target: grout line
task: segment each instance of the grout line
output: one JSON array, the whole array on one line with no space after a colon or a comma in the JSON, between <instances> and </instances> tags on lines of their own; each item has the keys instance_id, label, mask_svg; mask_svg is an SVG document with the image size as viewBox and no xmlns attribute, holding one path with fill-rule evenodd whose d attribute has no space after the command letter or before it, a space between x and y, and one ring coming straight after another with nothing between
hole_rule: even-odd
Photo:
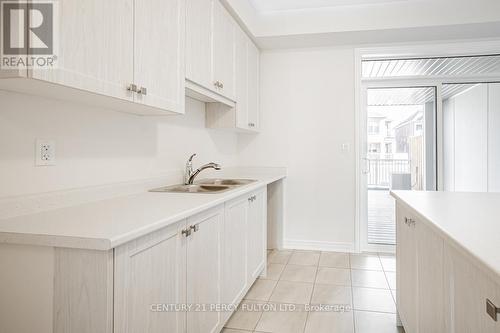
<instances>
[{"instance_id":1,"label":"grout line","mask_svg":"<svg viewBox=\"0 0 500 333\"><path fill-rule=\"evenodd\" d=\"M320 256L317 263L316 267L316 271L313 283L313 287L309 300L309 304L312 304L312 300L316 285L316 282L319 269L319 265L321 258L321 253L320 251ZM306 315L306 321L305 319L304 326L302 332L305 333L306 327L307 329L307 325L309 318L310 312L308 311Z\"/></svg>"},{"instance_id":2,"label":"grout line","mask_svg":"<svg viewBox=\"0 0 500 333\"><path fill-rule=\"evenodd\" d=\"M353 270L351 266L351 256L349 253L348 258L349 269L351 284L351 309L352 313L353 329L354 333L356 333L356 320L355 316L356 316L354 309L354 291L353 287L352 270Z\"/></svg>"},{"instance_id":3,"label":"grout line","mask_svg":"<svg viewBox=\"0 0 500 333\"><path fill-rule=\"evenodd\" d=\"M391 286L387 277L387 274L383 266L380 258L380 254L378 254L379 260L381 263L385 279L388 286L388 289L391 295L391 297L394 303L395 307L397 306L396 301L391 289Z\"/></svg>"}]
</instances>

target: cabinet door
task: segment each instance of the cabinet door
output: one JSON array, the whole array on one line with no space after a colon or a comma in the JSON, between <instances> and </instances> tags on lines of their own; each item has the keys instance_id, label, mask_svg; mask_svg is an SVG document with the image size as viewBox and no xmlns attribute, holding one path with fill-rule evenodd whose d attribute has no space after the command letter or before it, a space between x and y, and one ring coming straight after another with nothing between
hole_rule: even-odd
<instances>
[{"instance_id":1,"label":"cabinet door","mask_svg":"<svg viewBox=\"0 0 500 333\"><path fill-rule=\"evenodd\" d=\"M213 0L187 0L186 21L186 78L208 89L214 89L212 78L212 12Z\"/></svg>"},{"instance_id":2,"label":"cabinet door","mask_svg":"<svg viewBox=\"0 0 500 333\"><path fill-rule=\"evenodd\" d=\"M450 245L445 245L444 252L444 264L445 328L444 332L451 333L496 333L500 332L500 321L494 321L486 312L486 300L488 299L498 307L500 306L500 286L490 279L486 273L475 265L473 261L468 258L462 253Z\"/></svg>"},{"instance_id":3,"label":"cabinet door","mask_svg":"<svg viewBox=\"0 0 500 333\"><path fill-rule=\"evenodd\" d=\"M418 298L418 307L417 311L418 315L418 331L422 333L439 333L444 332L444 316L443 263L443 253L444 241L430 228L421 222L417 222L415 227L417 244L418 288L417 286Z\"/></svg>"},{"instance_id":4,"label":"cabinet door","mask_svg":"<svg viewBox=\"0 0 500 333\"><path fill-rule=\"evenodd\" d=\"M397 222L396 226L397 238L396 254L397 258L397 304L398 312L406 333L417 333L417 265L416 246L415 231L414 226L404 222L411 218L407 210L400 205L397 205Z\"/></svg>"},{"instance_id":5,"label":"cabinet door","mask_svg":"<svg viewBox=\"0 0 500 333\"><path fill-rule=\"evenodd\" d=\"M43 69L31 71L31 77L38 79L121 99L133 101L133 94L127 91L127 86L133 82L133 49L134 17L133 0L112 0L108 1L96 0L66 0L58 2L59 15L55 21L58 25L59 36L57 52L57 68L50 70Z\"/></svg>"},{"instance_id":6,"label":"cabinet door","mask_svg":"<svg viewBox=\"0 0 500 333\"><path fill-rule=\"evenodd\" d=\"M135 94L135 100L140 103L178 113L184 113L184 107L185 93L184 89L185 79L185 48L184 44L185 38L185 0L135 0L134 59L134 82L140 88L146 88L145 94Z\"/></svg>"},{"instance_id":7,"label":"cabinet door","mask_svg":"<svg viewBox=\"0 0 500 333\"><path fill-rule=\"evenodd\" d=\"M247 285L247 230L248 208L248 198L246 196L227 203L225 204L225 214L223 244L223 265L224 269L223 280L223 303L230 304L237 304L242 297Z\"/></svg>"},{"instance_id":8,"label":"cabinet door","mask_svg":"<svg viewBox=\"0 0 500 333\"><path fill-rule=\"evenodd\" d=\"M218 332L221 324L221 317L220 312L210 309L210 305L221 304L221 235L224 217L224 210L222 206L217 208L204 212L188 219L188 225L193 230L192 235L188 237L187 252L187 284L188 288L187 297L188 304L192 304L194 308L188 312L187 319L187 333L207 333ZM207 305L207 309L202 307Z\"/></svg>"},{"instance_id":9,"label":"cabinet door","mask_svg":"<svg viewBox=\"0 0 500 333\"><path fill-rule=\"evenodd\" d=\"M234 57L235 49L234 45L235 33L235 23L230 15L220 2L219 0L214 0L214 12L213 16L214 20L213 41L213 62L214 74L213 79L214 83L213 88L218 81L222 85L216 89L221 95L234 100L235 91L234 76Z\"/></svg>"},{"instance_id":10,"label":"cabinet door","mask_svg":"<svg viewBox=\"0 0 500 333\"><path fill-rule=\"evenodd\" d=\"M180 235L185 225L184 221L131 242L115 249L114 328L114 333L136 333L140 332L155 333L162 333L166 332L181 333L185 331L185 312L173 311L159 312L160 308L154 304L184 304L186 292L186 255L186 239Z\"/></svg>"},{"instance_id":11,"label":"cabinet door","mask_svg":"<svg viewBox=\"0 0 500 333\"><path fill-rule=\"evenodd\" d=\"M235 41L235 56L236 100L236 127L244 129L248 129L248 79L247 52L249 38L247 36L241 29L237 29Z\"/></svg>"},{"instance_id":12,"label":"cabinet door","mask_svg":"<svg viewBox=\"0 0 500 333\"><path fill-rule=\"evenodd\" d=\"M253 194L249 202L248 221L248 227L247 231L248 237L248 270L249 278L252 283L259 275L265 267L266 263L267 233L267 190L265 188Z\"/></svg>"},{"instance_id":13,"label":"cabinet door","mask_svg":"<svg viewBox=\"0 0 500 333\"><path fill-rule=\"evenodd\" d=\"M259 95L260 87L260 53L259 49L255 46L251 40L248 40L248 123L251 129L258 130L260 126L260 99Z\"/></svg>"}]
</instances>

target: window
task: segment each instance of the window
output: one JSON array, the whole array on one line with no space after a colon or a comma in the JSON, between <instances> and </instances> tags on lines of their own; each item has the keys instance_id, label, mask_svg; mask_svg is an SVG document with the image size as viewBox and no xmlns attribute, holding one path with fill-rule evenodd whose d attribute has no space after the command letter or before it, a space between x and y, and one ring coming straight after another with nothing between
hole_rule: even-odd
<instances>
[{"instance_id":1,"label":"window","mask_svg":"<svg viewBox=\"0 0 500 333\"><path fill-rule=\"evenodd\" d=\"M368 126L368 134L379 134L380 131L379 122L373 121L369 121Z\"/></svg>"},{"instance_id":2,"label":"window","mask_svg":"<svg viewBox=\"0 0 500 333\"><path fill-rule=\"evenodd\" d=\"M385 153L387 154L391 154L392 152L392 143L386 143L385 146Z\"/></svg>"},{"instance_id":3,"label":"window","mask_svg":"<svg viewBox=\"0 0 500 333\"><path fill-rule=\"evenodd\" d=\"M380 143L369 143L368 150L369 153L380 153L381 147Z\"/></svg>"}]
</instances>

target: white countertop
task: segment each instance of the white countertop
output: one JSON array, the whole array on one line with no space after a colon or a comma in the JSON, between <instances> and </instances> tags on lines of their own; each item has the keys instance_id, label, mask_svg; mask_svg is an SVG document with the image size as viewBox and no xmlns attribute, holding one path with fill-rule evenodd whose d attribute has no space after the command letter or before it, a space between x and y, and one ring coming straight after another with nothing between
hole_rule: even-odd
<instances>
[{"instance_id":1,"label":"white countertop","mask_svg":"<svg viewBox=\"0 0 500 333\"><path fill-rule=\"evenodd\" d=\"M257 174L246 173L243 177L231 177L235 178L251 178L259 181L218 194L161 193L143 192L135 194L27 215L0 220L0 243L23 244L103 250L108 250L134 239L154 231L249 192L285 177L285 173L280 171Z\"/></svg>"},{"instance_id":2,"label":"white countertop","mask_svg":"<svg viewBox=\"0 0 500 333\"><path fill-rule=\"evenodd\" d=\"M500 193L480 193L446 192L404 191L392 191L391 195L413 209L437 231L444 237L463 249L500 278Z\"/></svg>"}]
</instances>

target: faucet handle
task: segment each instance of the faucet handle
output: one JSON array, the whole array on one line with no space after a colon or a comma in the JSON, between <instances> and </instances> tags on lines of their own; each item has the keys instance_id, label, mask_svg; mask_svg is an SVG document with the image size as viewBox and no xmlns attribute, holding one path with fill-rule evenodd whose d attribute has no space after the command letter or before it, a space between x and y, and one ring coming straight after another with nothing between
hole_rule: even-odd
<instances>
[{"instance_id":1,"label":"faucet handle","mask_svg":"<svg viewBox=\"0 0 500 333\"><path fill-rule=\"evenodd\" d=\"M193 158L198 154L195 153L193 154L192 154L188 160L188 162L192 162Z\"/></svg>"}]
</instances>

